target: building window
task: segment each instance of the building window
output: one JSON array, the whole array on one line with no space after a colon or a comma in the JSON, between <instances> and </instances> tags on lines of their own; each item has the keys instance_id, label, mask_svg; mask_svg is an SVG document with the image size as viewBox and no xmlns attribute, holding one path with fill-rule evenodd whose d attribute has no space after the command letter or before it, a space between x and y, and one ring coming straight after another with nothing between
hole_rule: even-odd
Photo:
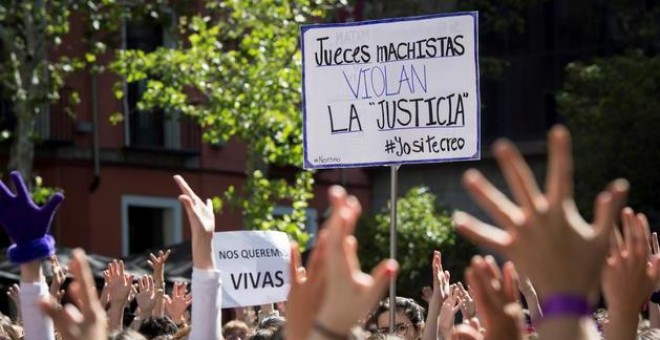
<instances>
[{"instance_id":1,"label":"building window","mask_svg":"<svg viewBox=\"0 0 660 340\"><path fill-rule=\"evenodd\" d=\"M182 241L181 205L177 199L142 196L124 195L121 202L122 216L122 255L128 255L142 252L146 250L173 245Z\"/></svg>"},{"instance_id":2,"label":"building window","mask_svg":"<svg viewBox=\"0 0 660 340\"><path fill-rule=\"evenodd\" d=\"M126 85L125 109L126 113L126 146L149 149L165 149L178 150L188 145L182 145L178 112L171 112L160 109L145 111L137 110L137 104L141 99L147 87L147 80L134 82ZM147 52L152 52L161 47L170 47L175 46L175 40L169 29L176 26L175 15L167 16L173 21L168 23L151 19L126 22L124 28L124 48L134 50L141 50Z\"/></svg>"},{"instance_id":3,"label":"building window","mask_svg":"<svg viewBox=\"0 0 660 340\"><path fill-rule=\"evenodd\" d=\"M306 214L305 231L311 234L311 238L307 244L306 249L308 249L315 244L318 228L318 215L316 209L308 208L305 212ZM293 212L293 208L288 206L276 206L273 211L272 215L275 218L290 214Z\"/></svg>"}]
</instances>

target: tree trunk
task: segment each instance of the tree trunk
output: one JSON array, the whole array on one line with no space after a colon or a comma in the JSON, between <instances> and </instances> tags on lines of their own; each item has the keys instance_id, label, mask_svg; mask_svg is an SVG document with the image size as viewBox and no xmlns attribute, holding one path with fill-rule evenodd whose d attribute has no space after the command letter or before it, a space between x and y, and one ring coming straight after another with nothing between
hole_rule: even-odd
<instances>
[{"instance_id":1,"label":"tree trunk","mask_svg":"<svg viewBox=\"0 0 660 340\"><path fill-rule=\"evenodd\" d=\"M17 122L13 135L13 137L9 158L8 170L19 170L28 183L30 183L32 172L34 156L34 137L36 125L36 116L24 102L18 102L14 108Z\"/></svg>"}]
</instances>

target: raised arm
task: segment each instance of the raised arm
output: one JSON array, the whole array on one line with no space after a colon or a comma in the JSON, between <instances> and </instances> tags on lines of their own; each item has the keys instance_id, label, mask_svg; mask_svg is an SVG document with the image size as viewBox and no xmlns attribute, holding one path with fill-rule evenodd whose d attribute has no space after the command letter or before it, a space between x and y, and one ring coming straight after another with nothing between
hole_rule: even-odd
<instances>
[{"instance_id":1,"label":"raised arm","mask_svg":"<svg viewBox=\"0 0 660 340\"><path fill-rule=\"evenodd\" d=\"M449 272L443 270L442 261L442 256L440 251L434 251L432 262L433 283L432 292L428 302L428 311L424 329L422 336L422 340L433 340L437 339L438 329L438 319L443 305L450 295L450 277Z\"/></svg>"},{"instance_id":2,"label":"raised arm","mask_svg":"<svg viewBox=\"0 0 660 340\"><path fill-rule=\"evenodd\" d=\"M190 339L221 339L221 314L222 302L220 273L215 269L214 262L212 240L215 229L215 218L210 198L204 203L194 192L181 176L177 175L173 178L183 193L178 197L186 211L191 230L191 243L193 263L192 284L192 303L191 330Z\"/></svg>"},{"instance_id":3,"label":"raised arm","mask_svg":"<svg viewBox=\"0 0 660 340\"><path fill-rule=\"evenodd\" d=\"M72 253L72 259L70 263L70 270L75 279L69 287L70 298L74 301L79 301L79 308L69 304L63 308L53 299L49 297L44 297L40 302L40 308L52 318L63 340L92 340L107 339L107 325L106 314L98 298L92 273L87 260L85 252L81 249L75 249Z\"/></svg>"},{"instance_id":4,"label":"raised arm","mask_svg":"<svg viewBox=\"0 0 660 340\"><path fill-rule=\"evenodd\" d=\"M389 281L395 277L398 271L398 263L393 260L384 260L372 270L371 275L362 272L357 257L357 242L353 234L356 223L361 211L361 206L355 197L346 195L344 188L335 186L330 189L331 200L336 202L333 206L339 206L339 210L334 208L331 216L324 226L328 231L326 244L324 248L326 259L333 259L327 262L325 277L325 287L320 308L313 326L313 331L309 339L323 339L347 337L350 329L355 323L373 309L382 296L388 286Z\"/></svg>"},{"instance_id":5,"label":"raised arm","mask_svg":"<svg viewBox=\"0 0 660 340\"><path fill-rule=\"evenodd\" d=\"M151 252L149 255L149 260L147 260L148 265L153 269L153 275L155 287L157 289L165 289L164 276L165 264L171 252L169 249L165 251L160 250L157 256Z\"/></svg>"},{"instance_id":6,"label":"raised arm","mask_svg":"<svg viewBox=\"0 0 660 340\"><path fill-rule=\"evenodd\" d=\"M608 189L600 194L596 201L593 224L586 223L577 210L573 197L573 179L570 134L564 127L554 127L549 134L549 158L545 193L540 191L531 170L515 147L508 140L495 143L494 154L515 199L515 204L497 189L477 170L468 170L464 176L464 184L473 197L504 230L488 225L465 213L458 212L453 216L459 232L478 244L496 250L510 258L534 283L541 299L545 319L538 329L542 338L555 339L584 339L590 337L588 330L591 323L592 297L598 293L599 280L605 258L609 249L609 239L617 209L623 204L628 188L626 180L618 180L612 183Z\"/></svg>"},{"instance_id":7,"label":"raised arm","mask_svg":"<svg viewBox=\"0 0 660 340\"><path fill-rule=\"evenodd\" d=\"M126 275L123 261L113 260L108 266L108 271L109 273L107 289L109 298L110 307L108 311L109 321L109 331L121 331L123 327L123 320L124 310L128 301L128 298L133 287L132 285L133 275Z\"/></svg>"},{"instance_id":8,"label":"raised arm","mask_svg":"<svg viewBox=\"0 0 660 340\"><path fill-rule=\"evenodd\" d=\"M625 237L622 241L619 235L613 237L610 255L605 264L602 276L603 291L608 307L609 322L605 329L606 338L611 339L631 340L636 338L639 314L642 306L648 299L660 274L659 268L660 260L654 257L650 257L649 244L649 226L643 213L635 215L631 208L625 208L622 213L623 228Z\"/></svg>"},{"instance_id":9,"label":"raised arm","mask_svg":"<svg viewBox=\"0 0 660 340\"><path fill-rule=\"evenodd\" d=\"M8 256L11 262L20 266L21 276L20 302L25 332L25 339L54 339L53 325L50 319L39 310L37 304L40 298L48 295L49 291L41 267L41 260L54 254L55 246L55 241L48 233L56 211L64 197L61 193L56 193L43 207L39 207L33 202L26 185L19 172L14 171L10 175L16 189L16 194L12 193L4 183L0 182L0 223L5 229L13 243L8 250Z\"/></svg>"}]
</instances>

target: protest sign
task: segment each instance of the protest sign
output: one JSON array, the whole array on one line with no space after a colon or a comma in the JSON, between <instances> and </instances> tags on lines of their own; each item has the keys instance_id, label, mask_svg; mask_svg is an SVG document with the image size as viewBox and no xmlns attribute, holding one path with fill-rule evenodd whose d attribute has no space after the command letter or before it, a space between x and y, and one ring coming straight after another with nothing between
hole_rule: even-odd
<instances>
[{"instance_id":1,"label":"protest sign","mask_svg":"<svg viewBox=\"0 0 660 340\"><path fill-rule=\"evenodd\" d=\"M477 32L478 16L476 12L466 12L430 16L339 24L308 25L302 27L303 82L304 168L329 168L472 160L480 158L480 105Z\"/></svg>"},{"instance_id":2,"label":"protest sign","mask_svg":"<svg viewBox=\"0 0 660 340\"><path fill-rule=\"evenodd\" d=\"M290 258L290 243L287 235L283 232L271 231L233 231L231 232L215 232L213 239L216 267L221 272L223 301L223 308L247 306L253 306L286 300L290 286L289 270Z\"/></svg>"}]
</instances>

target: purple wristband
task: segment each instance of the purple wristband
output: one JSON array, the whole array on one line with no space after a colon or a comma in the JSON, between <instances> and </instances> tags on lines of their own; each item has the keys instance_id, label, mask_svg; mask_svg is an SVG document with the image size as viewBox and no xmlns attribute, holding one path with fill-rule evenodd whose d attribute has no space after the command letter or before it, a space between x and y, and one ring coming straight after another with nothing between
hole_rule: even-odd
<instances>
[{"instance_id":1,"label":"purple wristband","mask_svg":"<svg viewBox=\"0 0 660 340\"><path fill-rule=\"evenodd\" d=\"M574 317L591 316L594 309L587 299L587 298L581 295L573 294L554 294L545 299L542 304L541 308L543 315L543 319L558 317L563 317L570 316Z\"/></svg>"},{"instance_id":2,"label":"purple wristband","mask_svg":"<svg viewBox=\"0 0 660 340\"><path fill-rule=\"evenodd\" d=\"M21 264L51 256L55 253L55 240L51 235L47 234L42 237L22 244L14 244L9 247L7 253L11 262L15 264Z\"/></svg>"}]
</instances>

